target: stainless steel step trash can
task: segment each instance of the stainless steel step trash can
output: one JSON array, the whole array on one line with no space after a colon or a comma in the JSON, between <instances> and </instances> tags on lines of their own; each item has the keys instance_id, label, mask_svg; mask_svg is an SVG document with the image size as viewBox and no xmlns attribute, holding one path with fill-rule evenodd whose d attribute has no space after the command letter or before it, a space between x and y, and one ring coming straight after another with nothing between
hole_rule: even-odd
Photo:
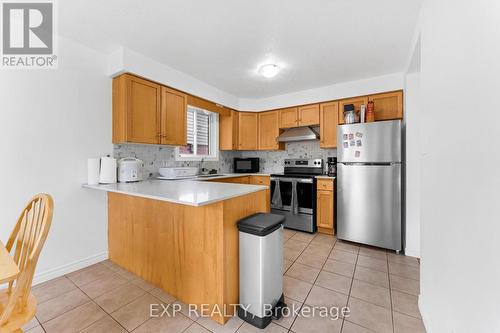
<instances>
[{"instance_id":1,"label":"stainless steel step trash can","mask_svg":"<svg viewBox=\"0 0 500 333\"><path fill-rule=\"evenodd\" d=\"M285 307L283 293L283 228L284 216L275 214L257 213L241 220L237 224L239 231L239 294L240 298L237 316L256 327L264 328L271 323L272 319L281 317L282 308Z\"/></svg>"}]
</instances>

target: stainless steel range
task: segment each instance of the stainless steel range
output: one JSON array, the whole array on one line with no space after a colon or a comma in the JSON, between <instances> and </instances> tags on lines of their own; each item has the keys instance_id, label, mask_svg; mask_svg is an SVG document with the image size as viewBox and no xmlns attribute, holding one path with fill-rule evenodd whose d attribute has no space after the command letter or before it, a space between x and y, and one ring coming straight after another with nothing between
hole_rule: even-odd
<instances>
[{"instance_id":1,"label":"stainless steel range","mask_svg":"<svg viewBox=\"0 0 500 333\"><path fill-rule=\"evenodd\" d=\"M323 159L288 159L284 161L284 174L271 174L271 212L286 216L284 227L292 229L304 231L312 233L316 232L316 180L315 176L323 174Z\"/></svg>"}]
</instances>

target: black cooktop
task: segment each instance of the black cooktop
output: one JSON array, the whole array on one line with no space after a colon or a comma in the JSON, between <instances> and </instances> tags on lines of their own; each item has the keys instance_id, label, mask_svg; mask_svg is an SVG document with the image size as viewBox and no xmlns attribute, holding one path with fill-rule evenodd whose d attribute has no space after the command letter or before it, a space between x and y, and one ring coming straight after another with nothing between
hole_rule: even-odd
<instances>
[{"instance_id":1,"label":"black cooktop","mask_svg":"<svg viewBox=\"0 0 500 333\"><path fill-rule=\"evenodd\" d=\"M282 173L280 174L271 174L271 177L281 177L298 178L313 178L319 175L315 174L302 174L296 173L288 174Z\"/></svg>"}]
</instances>

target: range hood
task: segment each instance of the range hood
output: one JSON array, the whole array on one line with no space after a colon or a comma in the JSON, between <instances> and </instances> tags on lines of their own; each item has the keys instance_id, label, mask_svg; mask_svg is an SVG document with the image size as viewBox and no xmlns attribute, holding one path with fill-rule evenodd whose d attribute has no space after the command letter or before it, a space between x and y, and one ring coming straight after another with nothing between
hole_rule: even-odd
<instances>
[{"instance_id":1,"label":"range hood","mask_svg":"<svg viewBox=\"0 0 500 333\"><path fill-rule=\"evenodd\" d=\"M299 127L286 129L282 134L278 136L278 142L289 142L300 141L315 140L319 139L319 134L311 128L307 126Z\"/></svg>"}]
</instances>

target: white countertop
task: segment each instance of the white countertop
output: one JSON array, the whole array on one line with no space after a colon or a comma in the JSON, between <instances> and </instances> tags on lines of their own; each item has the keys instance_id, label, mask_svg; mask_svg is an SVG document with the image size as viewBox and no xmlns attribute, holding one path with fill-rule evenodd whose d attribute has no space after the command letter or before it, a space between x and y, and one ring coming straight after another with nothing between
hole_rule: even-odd
<instances>
[{"instance_id":1,"label":"white countertop","mask_svg":"<svg viewBox=\"0 0 500 333\"><path fill-rule=\"evenodd\" d=\"M226 183L208 182L203 180L209 180L234 177L239 176L246 176L251 174L224 174L224 176L212 177L208 177L202 180L198 179L186 180L160 180L154 179L131 183L100 184L94 185L83 184L84 188L92 189L129 195L193 206L201 206L263 190L268 188L268 186ZM252 174L253 175L265 175L263 174Z\"/></svg>"},{"instance_id":2,"label":"white countertop","mask_svg":"<svg viewBox=\"0 0 500 333\"><path fill-rule=\"evenodd\" d=\"M315 178L320 179L334 179L337 177L325 175L318 175L320 176L316 176Z\"/></svg>"}]
</instances>

